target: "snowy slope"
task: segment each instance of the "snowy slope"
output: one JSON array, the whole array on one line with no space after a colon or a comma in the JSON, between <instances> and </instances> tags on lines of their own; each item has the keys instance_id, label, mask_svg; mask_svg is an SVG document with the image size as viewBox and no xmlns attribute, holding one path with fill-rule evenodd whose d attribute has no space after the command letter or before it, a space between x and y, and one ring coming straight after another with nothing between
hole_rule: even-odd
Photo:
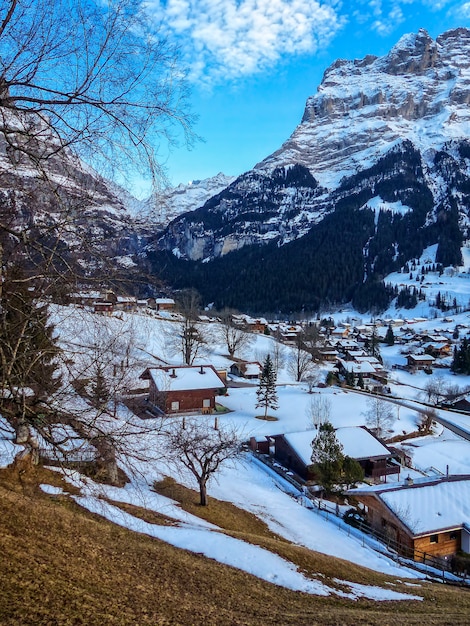
<instances>
[{"instance_id":1,"label":"snowy slope","mask_svg":"<svg viewBox=\"0 0 470 626\"><path fill-rule=\"evenodd\" d=\"M216 176L202 180L195 180L185 185L181 184L176 187L166 189L155 193L144 203L144 211L148 216L149 225L153 227L164 227L172 220L182 214L196 209L204 205L209 199L218 194L231 184L236 178L232 176L228 176L219 172Z\"/></svg>"}]
</instances>

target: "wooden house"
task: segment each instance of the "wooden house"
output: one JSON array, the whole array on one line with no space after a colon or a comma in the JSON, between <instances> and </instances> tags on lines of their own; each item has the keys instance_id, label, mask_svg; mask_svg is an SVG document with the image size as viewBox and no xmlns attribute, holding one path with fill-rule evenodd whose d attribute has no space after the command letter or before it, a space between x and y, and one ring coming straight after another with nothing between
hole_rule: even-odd
<instances>
[{"instance_id":1,"label":"wooden house","mask_svg":"<svg viewBox=\"0 0 470 626\"><path fill-rule=\"evenodd\" d=\"M230 373L235 376L253 380L259 379L262 368L262 366L259 362L255 361L251 362L239 360L231 365L230 369Z\"/></svg>"},{"instance_id":2,"label":"wooden house","mask_svg":"<svg viewBox=\"0 0 470 626\"><path fill-rule=\"evenodd\" d=\"M430 370L435 362L435 358L428 354L408 354L407 357L407 365L408 369L412 371L421 370Z\"/></svg>"},{"instance_id":3,"label":"wooden house","mask_svg":"<svg viewBox=\"0 0 470 626\"><path fill-rule=\"evenodd\" d=\"M130 312L131 311L135 311L137 308L137 298L132 296L118 296L114 306L116 310L126 311Z\"/></svg>"},{"instance_id":4,"label":"wooden house","mask_svg":"<svg viewBox=\"0 0 470 626\"><path fill-rule=\"evenodd\" d=\"M184 413L212 413L215 408L215 397L225 392L225 384L212 365L186 366L166 366L147 368L141 376L149 381L149 402L165 414Z\"/></svg>"},{"instance_id":5,"label":"wooden house","mask_svg":"<svg viewBox=\"0 0 470 626\"><path fill-rule=\"evenodd\" d=\"M470 552L470 476L459 475L446 477L419 479L415 481L408 478L402 484L376 487L367 487L350 490L351 495L361 502L366 513L367 520L375 530L383 533L397 544L400 552L422 562L429 556L446 558L459 551Z\"/></svg>"},{"instance_id":6,"label":"wooden house","mask_svg":"<svg viewBox=\"0 0 470 626\"><path fill-rule=\"evenodd\" d=\"M95 313L101 313L110 314L113 312L114 306L112 302L108 301L103 301L99 300L101 301L95 301L93 304L93 309Z\"/></svg>"},{"instance_id":7,"label":"wooden house","mask_svg":"<svg viewBox=\"0 0 470 626\"><path fill-rule=\"evenodd\" d=\"M156 298L155 301L155 307L157 311L173 311L175 307L175 303L174 299L170 298Z\"/></svg>"},{"instance_id":8,"label":"wooden house","mask_svg":"<svg viewBox=\"0 0 470 626\"><path fill-rule=\"evenodd\" d=\"M369 431L363 427L343 427L335 430L336 438L343 447L343 454L358 461L364 471L365 476L377 480L386 479L387 475L400 473L400 464L394 461L392 452ZM290 469L305 480L314 480L315 476L311 463L312 447L312 442L318 434L318 429L309 430L273 436L275 448L274 456L281 464Z\"/></svg>"}]
</instances>

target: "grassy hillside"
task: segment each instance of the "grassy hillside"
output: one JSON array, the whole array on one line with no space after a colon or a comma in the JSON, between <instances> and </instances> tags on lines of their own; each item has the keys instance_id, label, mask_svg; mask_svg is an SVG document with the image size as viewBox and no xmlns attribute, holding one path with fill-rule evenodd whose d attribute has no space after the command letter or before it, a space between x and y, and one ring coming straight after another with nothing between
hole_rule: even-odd
<instances>
[{"instance_id":1,"label":"grassy hillside","mask_svg":"<svg viewBox=\"0 0 470 626\"><path fill-rule=\"evenodd\" d=\"M295 546L271 533L259 520L229 504L212 501L204 512L207 519L224 527L227 532L251 542L266 546L296 563L308 573L323 572L329 585L335 577L368 584L395 583L392 589L424 596L424 602L374 602L367 600L350 601L335 597L321 598L277 587L237 570L114 525L81 509L66 496L49 496L39 489L39 483L54 484L69 489L55 473L37 467L33 472L20 474L10 469L0 470L0 625L139 625L268 625L361 624L402 625L467 624L470 613L470 592L456 588L425 583L419 588L405 586L390 578L342 561ZM197 494L168 481L156 486L194 513L202 511L195 504ZM132 512L156 523L169 523L164 519L151 519L152 513L134 508Z\"/></svg>"}]
</instances>

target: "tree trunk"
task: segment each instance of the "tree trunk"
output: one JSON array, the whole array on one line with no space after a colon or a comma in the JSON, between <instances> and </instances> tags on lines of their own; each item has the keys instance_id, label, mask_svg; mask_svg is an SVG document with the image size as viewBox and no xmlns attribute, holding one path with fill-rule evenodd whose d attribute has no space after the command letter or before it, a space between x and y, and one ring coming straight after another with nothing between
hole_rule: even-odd
<instances>
[{"instance_id":1,"label":"tree trunk","mask_svg":"<svg viewBox=\"0 0 470 626\"><path fill-rule=\"evenodd\" d=\"M115 447L112 442L104 438L96 442L92 442L98 452L97 464L103 469L106 474L106 479L109 484L114 485L119 485L119 478Z\"/></svg>"},{"instance_id":2,"label":"tree trunk","mask_svg":"<svg viewBox=\"0 0 470 626\"><path fill-rule=\"evenodd\" d=\"M207 494L206 481L202 479L199 483L200 497L200 505L203 506L207 506L208 503L207 498Z\"/></svg>"}]
</instances>

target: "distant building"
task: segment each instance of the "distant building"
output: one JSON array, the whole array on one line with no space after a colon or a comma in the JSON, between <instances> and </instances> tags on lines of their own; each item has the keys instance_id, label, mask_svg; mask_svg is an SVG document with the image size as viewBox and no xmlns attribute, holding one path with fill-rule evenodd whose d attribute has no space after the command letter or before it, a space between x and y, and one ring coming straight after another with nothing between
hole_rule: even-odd
<instances>
[{"instance_id":1,"label":"distant building","mask_svg":"<svg viewBox=\"0 0 470 626\"><path fill-rule=\"evenodd\" d=\"M335 432L337 439L341 444L345 455L358 461L364 471L365 476L375 480L386 479L387 475L400 473L400 464L394 461L392 452L369 431L363 427L339 427ZM286 467L292 470L305 480L315 480L315 475L312 466L311 456L312 452L312 442L318 434L318 429L309 430L273 436L275 448L274 457Z\"/></svg>"}]
</instances>

